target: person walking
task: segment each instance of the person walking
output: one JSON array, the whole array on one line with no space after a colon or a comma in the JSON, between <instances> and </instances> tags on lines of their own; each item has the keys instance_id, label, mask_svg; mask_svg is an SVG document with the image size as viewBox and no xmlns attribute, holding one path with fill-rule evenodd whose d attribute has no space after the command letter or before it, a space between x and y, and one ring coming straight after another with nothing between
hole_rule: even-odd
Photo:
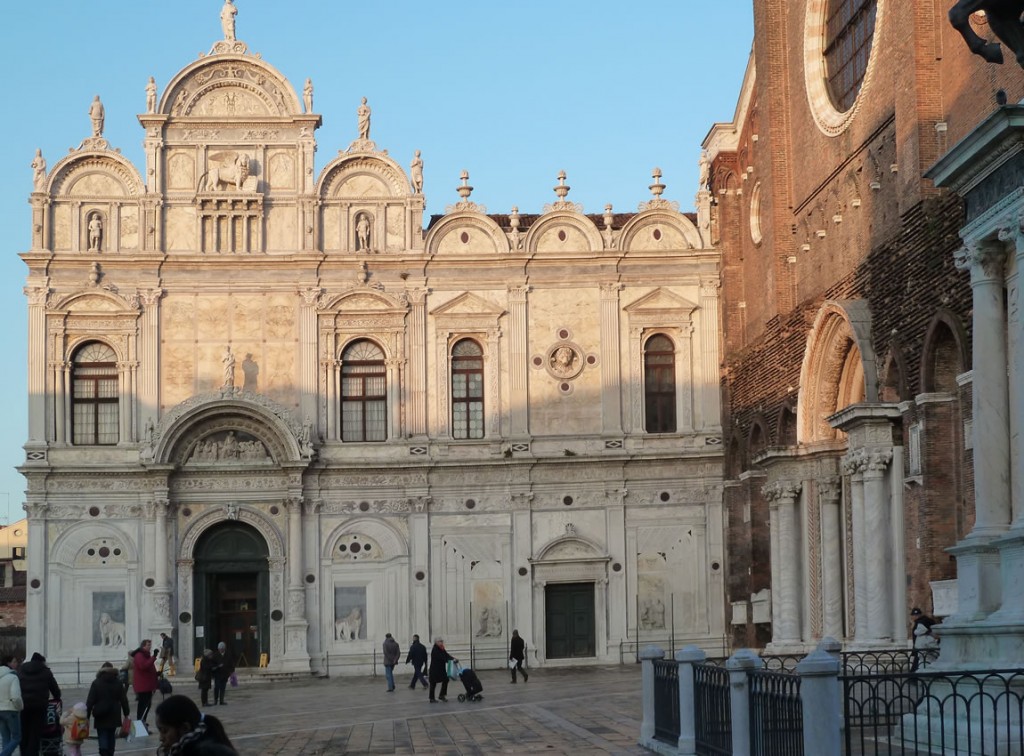
<instances>
[{"instance_id":1,"label":"person walking","mask_svg":"<svg viewBox=\"0 0 1024 756\"><path fill-rule=\"evenodd\" d=\"M414 667L414 672L410 688L415 689L417 681L421 682L424 688L428 688L428 681L423 671L428 661L428 652L426 648L420 641L418 634L414 634L412 640L407 656L406 664L412 663Z\"/></svg>"},{"instance_id":2,"label":"person walking","mask_svg":"<svg viewBox=\"0 0 1024 756\"><path fill-rule=\"evenodd\" d=\"M36 651L30 659L19 666L18 673L24 707L21 713L21 724L22 734L20 747L22 756L38 756L42 732L46 726L48 702L51 698L61 699L61 690L46 662L45 657Z\"/></svg>"},{"instance_id":3,"label":"person walking","mask_svg":"<svg viewBox=\"0 0 1024 756\"><path fill-rule=\"evenodd\" d=\"M19 678L16 672L17 664L17 658L12 654L7 654L0 658L0 736L2 736L3 746L0 750L0 756L11 756L21 741L21 711L24 706Z\"/></svg>"},{"instance_id":4,"label":"person walking","mask_svg":"<svg viewBox=\"0 0 1024 756\"><path fill-rule=\"evenodd\" d=\"M174 653L174 646L172 637L166 633L162 632L160 634L162 640L161 645L160 656L161 662L159 670L169 676L175 676L176 672L176 667Z\"/></svg>"},{"instance_id":5,"label":"person walking","mask_svg":"<svg viewBox=\"0 0 1024 756\"><path fill-rule=\"evenodd\" d=\"M153 693L158 687L158 675L154 658L151 652L152 642L148 639L144 639L132 655L133 676L132 683L137 699L137 718L149 729L148 717L152 704Z\"/></svg>"},{"instance_id":6,"label":"person walking","mask_svg":"<svg viewBox=\"0 0 1024 756\"><path fill-rule=\"evenodd\" d=\"M109 662L105 662L100 668L90 687L85 703L89 716L93 718L97 736L99 756L113 756L118 732L122 725L122 720L130 715L130 706L126 689L119 678L117 669Z\"/></svg>"},{"instance_id":7,"label":"person walking","mask_svg":"<svg viewBox=\"0 0 1024 756\"><path fill-rule=\"evenodd\" d=\"M431 703L436 703L438 699L443 702L447 701L446 697L449 679L447 668L447 661L458 662L445 648L443 637L437 637L430 652L429 673L429 699ZM437 683L441 683L440 696L435 699L435 691Z\"/></svg>"},{"instance_id":8,"label":"person walking","mask_svg":"<svg viewBox=\"0 0 1024 756\"><path fill-rule=\"evenodd\" d=\"M394 669L400 658L401 651L398 643L393 637L391 633L386 633L382 648L383 652L383 662L387 687L387 692L395 692Z\"/></svg>"},{"instance_id":9,"label":"person walking","mask_svg":"<svg viewBox=\"0 0 1024 756\"><path fill-rule=\"evenodd\" d=\"M63 728L64 756L82 756L81 747L88 737L89 733L88 722L88 710L85 702L79 702L64 712L60 719L60 724Z\"/></svg>"},{"instance_id":10,"label":"person walking","mask_svg":"<svg viewBox=\"0 0 1024 756\"><path fill-rule=\"evenodd\" d=\"M160 756L238 756L220 720L212 714L203 714L191 699L183 695L175 694L168 697L156 707L156 723L161 743L156 753Z\"/></svg>"},{"instance_id":11,"label":"person walking","mask_svg":"<svg viewBox=\"0 0 1024 756\"><path fill-rule=\"evenodd\" d=\"M217 650L214 654L213 658L212 669L214 696L214 705L226 705L224 698L227 684L230 677L234 670L234 667L229 657L226 645L223 641L217 644Z\"/></svg>"},{"instance_id":12,"label":"person walking","mask_svg":"<svg viewBox=\"0 0 1024 756\"><path fill-rule=\"evenodd\" d=\"M526 650L525 641L519 634L517 629L513 629L510 644L510 661L515 661L515 665L511 667L511 684L517 684L517 671L521 672L525 683L528 682L528 674L522 665L526 657L525 648Z\"/></svg>"}]
</instances>

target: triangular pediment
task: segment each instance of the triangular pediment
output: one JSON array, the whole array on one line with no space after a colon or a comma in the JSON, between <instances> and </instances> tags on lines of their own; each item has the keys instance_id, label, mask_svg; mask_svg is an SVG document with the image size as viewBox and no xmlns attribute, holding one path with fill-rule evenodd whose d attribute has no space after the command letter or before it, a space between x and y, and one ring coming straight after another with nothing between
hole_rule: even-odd
<instances>
[{"instance_id":1,"label":"triangular pediment","mask_svg":"<svg viewBox=\"0 0 1024 756\"><path fill-rule=\"evenodd\" d=\"M662 288L658 288L640 298L624 308L626 312L633 314L655 313L666 314L670 313L679 316L688 317L691 312L697 308L696 304L672 292Z\"/></svg>"},{"instance_id":2,"label":"triangular pediment","mask_svg":"<svg viewBox=\"0 0 1024 756\"><path fill-rule=\"evenodd\" d=\"M491 319L496 319L504 314L504 309L470 292L466 292L433 310L431 314L435 316L468 316L487 317Z\"/></svg>"}]
</instances>

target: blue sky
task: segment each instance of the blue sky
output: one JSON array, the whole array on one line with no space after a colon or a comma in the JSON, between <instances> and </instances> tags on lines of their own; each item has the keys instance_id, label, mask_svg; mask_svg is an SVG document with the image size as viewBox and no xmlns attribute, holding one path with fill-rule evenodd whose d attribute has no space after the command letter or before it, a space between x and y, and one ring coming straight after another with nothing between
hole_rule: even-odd
<instances>
[{"instance_id":1,"label":"blue sky","mask_svg":"<svg viewBox=\"0 0 1024 756\"><path fill-rule=\"evenodd\" d=\"M650 196L651 169L661 167L668 198L692 210L700 143L713 122L732 118L752 39L752 1L632 3L591 0L456 3L395 0L388 2L238 0L237 37L288 77L299 93L307 76L315 83L314 110L324 116L318 133L317 171L357 136L355 110L364 95L373 109L371 138L406 167L416 149L422 150L428 215L456 202L460 171L469 170L474 200L493 212L535 213L552 200L559 170L567 171L571 199L593 214L611 202L617 211L631 211ZM222 37L218 14L223 0L177 0L173 2L50 0L44 3L9 3L0 30L0 60L7 75L0 129L0 224L5 231L0 262L2 336L6 363L0 374L0 396L6 420L0 427L0 521L20 518L25 479L13 469L22 462L27 428L25 266L17 256L30 244L31 159L40 147L50 167L91 133L88 107L98 93L106 109L105 137L138 167L142 166L142 132L135 115L145 110L145 81L153 75L161 91L173 75Z\"/></svg>"}]
</instances>

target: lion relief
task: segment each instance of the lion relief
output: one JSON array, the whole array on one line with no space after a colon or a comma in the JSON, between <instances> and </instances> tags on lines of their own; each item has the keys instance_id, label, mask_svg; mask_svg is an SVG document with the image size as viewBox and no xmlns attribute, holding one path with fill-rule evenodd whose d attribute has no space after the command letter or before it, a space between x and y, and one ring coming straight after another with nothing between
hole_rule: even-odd
<instances>
[{"instance_id":1,"label":"lion relief","mask_svg":"<svg viewBox=\"0 0 1024 756\"><path fill-rule=\"evenodd\" d=\"M100 646L120 646L126 644L125 623L114 621L108 613L104 612L99 617Z\"/></svg>"},{"instance_id":2,"label":"lion relief","mask_svg":"<svg viewBox=\"0 0 1024 756\"><path fill-rule=\"evenodd\" d=\"M218 161L218 164L211 164L205 178L203 189L207 192L215 192L225 188L237 191L256 191L256 180L252 173L249 156L244 153L237 153L229 152L210 155L211 161Z\"/></svg>"}]
</instances>

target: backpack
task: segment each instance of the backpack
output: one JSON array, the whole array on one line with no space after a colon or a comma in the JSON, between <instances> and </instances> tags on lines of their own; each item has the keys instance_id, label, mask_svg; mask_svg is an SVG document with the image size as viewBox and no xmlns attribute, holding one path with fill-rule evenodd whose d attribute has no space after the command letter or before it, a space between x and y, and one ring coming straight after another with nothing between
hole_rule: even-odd
<instances>
[{"instance_id":1,"label":"backpack","mask_svg":"<svg viewBox=\"0 0 1024 756\"><path fill-rule=\"evenodd\" d=\"M89 726L88 719L80 719L75 717L71 725L70 736L73 741L80 742L84 742L89 736Z\"/></svg>"}]
</instances>

